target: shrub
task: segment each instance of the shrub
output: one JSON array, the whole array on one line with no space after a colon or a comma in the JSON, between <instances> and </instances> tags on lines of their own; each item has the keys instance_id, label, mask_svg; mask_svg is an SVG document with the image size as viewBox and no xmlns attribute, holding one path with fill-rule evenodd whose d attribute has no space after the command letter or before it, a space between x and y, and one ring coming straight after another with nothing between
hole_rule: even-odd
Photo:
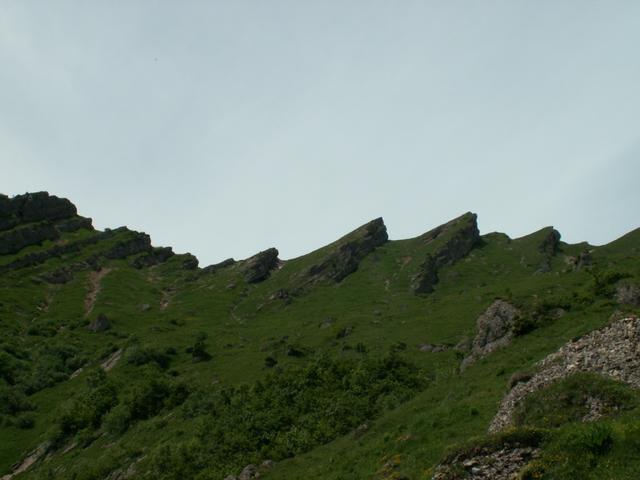
<instances>
[{"instance_id":1,"label":"shrub","mask_svg":"<svg viewBox=\"0 0 640 480\"><path fill-rule=\"evenodd\" d=\"M571 432L566 439L566 447L577 452L585 452L597 455L602 455L608 452L612 446L614 441L612 428L608 423L598 423L586 424L576 431Z\"/></svg>"},{"instance_id":2,"label":"shrub","mask_svg":"<svg viewBox=\"0 0 640 480\"><path fill-rule=\"evenodd\" d=\"M134 346L127 349L125 356L125 361L131 365L140 366L152 363L154 363L163 369L167 369L170 363L170 359L167 354L152 346Z\"/></svg>"}]
</instances>

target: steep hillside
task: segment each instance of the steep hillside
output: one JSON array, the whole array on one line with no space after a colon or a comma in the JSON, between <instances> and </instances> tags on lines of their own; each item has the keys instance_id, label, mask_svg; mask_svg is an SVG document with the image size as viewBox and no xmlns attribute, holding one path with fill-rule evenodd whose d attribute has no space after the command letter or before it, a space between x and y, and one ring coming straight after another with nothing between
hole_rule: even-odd
<instances>
[{"instance_id":1,"label":"steep hillside","mask_svg":"<svg viewBox=\"0 0 640 480\"><path fill-rule=\"evenodd\" d=\"M250 258L200 268L193 254L176 254L168 247L153 247L149 235L122 228L97 232L69 201L42 192L0 199L0 474L7 478L117 479L134 478L167 479L361 479L502 478L520 472L523 478L603 478L603 472L613 472L611 478L638 478L640 451L639 383L627 379L640 377L631 351L640 352L633 319L640 308L640 229L602 247L565 244L552 226L516 240L498 232L480 236L475 214L468 213L412 239L390 240L382 218L372 220L324 248L291 260L281 260L276 248L266 248ZM588 368L560 349L592 356L607 368ZM607 359L606 346L625 345L625 363ZM548 374L549 358L566 359L564 374ZM589 344L590 332L610 326L594 336L607 341Z\"/></svg>"}]
</instances>

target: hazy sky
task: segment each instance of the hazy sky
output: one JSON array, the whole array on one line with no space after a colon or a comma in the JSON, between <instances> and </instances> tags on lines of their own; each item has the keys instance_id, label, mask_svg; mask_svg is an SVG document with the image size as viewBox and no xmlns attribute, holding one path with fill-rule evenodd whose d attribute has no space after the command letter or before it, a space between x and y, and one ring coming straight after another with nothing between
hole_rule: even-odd
<instances>
[{"instance_id":1,"label":"hazy sky","mask_svg":"<svg viewBox=\"0 0 640 480\"><path fill-rule=\"evenodd\" d=\"M516 237L553 224L567 241L607 242L640 225L640 6L639 0L361 1L71 1L1 0L0 5L0 191L12 195L41 189L70 199L100 228L124 225L150 233L155 244L197 254L203 266L229 257L242 258L274 245L287 259L324 245L372 218L383 216L392 239L411 237L469 210L478 213L481 232L502 231Z\"/></svg>"}]
</instances>

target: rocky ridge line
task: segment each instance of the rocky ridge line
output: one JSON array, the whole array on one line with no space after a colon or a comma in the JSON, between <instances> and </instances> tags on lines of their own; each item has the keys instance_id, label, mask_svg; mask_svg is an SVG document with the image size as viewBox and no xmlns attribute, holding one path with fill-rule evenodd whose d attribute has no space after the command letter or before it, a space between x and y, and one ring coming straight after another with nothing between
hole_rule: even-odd
<instances>
[{"instance_id":1,"label":"rocky ridge line","mask_svg":"<svg viewBox=\"0 0 640 480\"><path fill-rule=\"evenodd\" d=\"M421 266L419 271L412 279L412 288L415 294L431 293L439 280L438 272L441 267L453 264L468 254L480 239L477 223L477 215L469 212L418 237L426 243L429 243L437 239L442 235L454 229L458 230L436 252L428 254Z\"/></svg>"},{"instance_id":2,"label":"rocky ridge line","mask_svg":"<svg viewBox=\"0 0 640 480\"><path fill-rule=\"evenodd\" d=\"M355 230L339 240L331 251L321 260L309 268L304 274L303 285L314 283L324 280L328 280L338 283L357 270L361 261L371 252L388 241L387 229L381 217L371 221Z\"/></svg>"}]
</instances>

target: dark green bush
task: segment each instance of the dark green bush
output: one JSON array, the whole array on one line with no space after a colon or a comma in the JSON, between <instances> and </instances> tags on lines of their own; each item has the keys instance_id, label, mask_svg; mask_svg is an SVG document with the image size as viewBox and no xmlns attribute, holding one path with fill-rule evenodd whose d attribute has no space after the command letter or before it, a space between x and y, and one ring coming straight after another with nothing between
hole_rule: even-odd
<instances>
[{"instance_id":1,"label":"dark green bush","mask_svg":"<svg viewBox=\"0 0 640 480\"><path fill-rule=\"evenodd\" d=\"M0 414L15 416L21 412L33 410L35 407L21 391L16 387L12 387L0 385Z\"/></svg>"},{"instance_id":2,"label":"dark green bush","mask_svg":"<svg viewBox=\"0 0 640 480\"><path fill-rule=\"evenodd\" d=\"M138 346L136 345L126 350L125 357L125 361L131 365L140 366L153 363L164 369L168 368L171 360L167 354L152 346Z\"/></svg>"},{"instance_id":3,"label":"dark green bush","mask_svg":"<svg viewBox=\"0 0 640 480\"><path fill-rule=\"evenodd\" d=\"M196 421L198 442L191 442L186 450L182 444L164 446L153 455L153 473L156 478L172 479L186 468L188 472L205 470L211 478L223 477L247 464L266 458L277 460L300 454L349 432L385 409L392 408L407 400L427 384L417 368L393 354L381 359L372 359L364 355L355 360L333 360L327 357L318 357L303 367L284 370L273 370L262 380L249 387L223 388L213 391L197 390L186 400L181 408L183 419Z\"/></svg>"}]
</instances>

